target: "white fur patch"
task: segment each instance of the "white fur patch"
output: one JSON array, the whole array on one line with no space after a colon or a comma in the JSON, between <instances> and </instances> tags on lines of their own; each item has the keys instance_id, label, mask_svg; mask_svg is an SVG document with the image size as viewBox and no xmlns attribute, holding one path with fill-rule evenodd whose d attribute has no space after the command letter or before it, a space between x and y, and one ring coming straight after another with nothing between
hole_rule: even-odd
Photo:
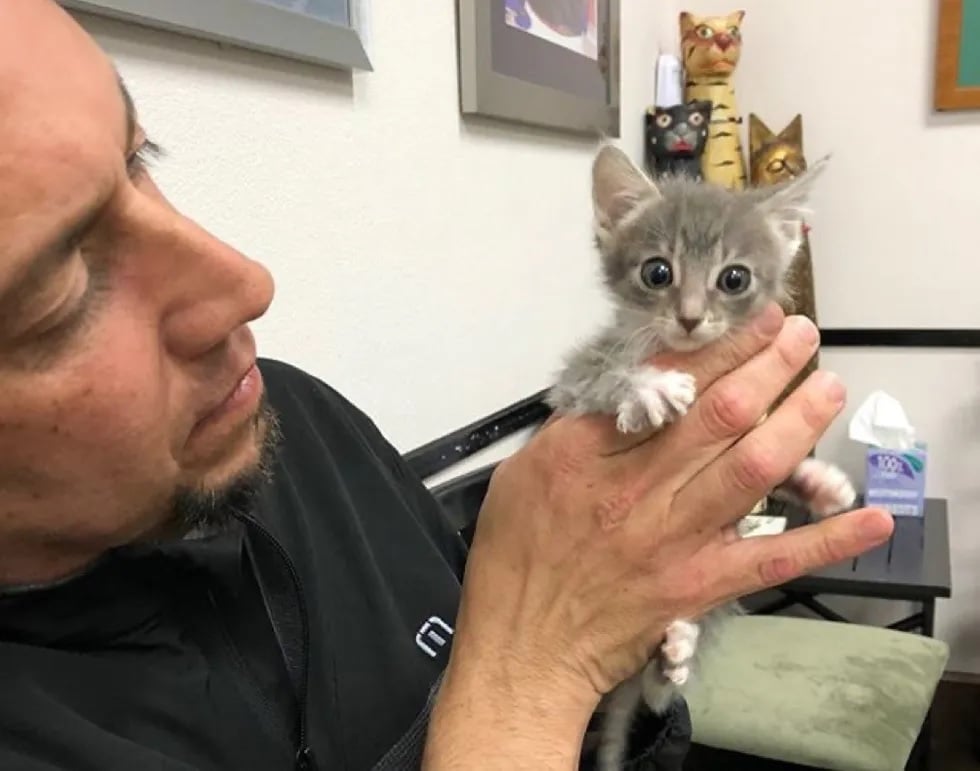
<instances>
[{"instance_id":1,"label":"white fur patch","mask_svg":"<svg viewBox=\"0 0 980 771\"><path fill-rule=\"evenodd\" d=\"M790 479L802 499L813 512L822 517L827 517L849 509L855 502L856 492L846 473L836 466L816 458L808 458L799 465Z\"/></svg>"},{"instance_id":2,"label":"white fur patch","mask_svg":"<svg viewBox=\"0 0 980 771\"><path fill-rule=\"evenodd\" d=\"M686 665L680 665L682 666L665 668L663 673L666 678L671 681L674 685L679 686L684 685L687 681L690 675L690 668Z\"/></svg>"},{"instance_id":3,"label":"white fur patch","mask_svg":"<svg viewBox=\"0 0 980 771\"><path fill-rule=\"evenodd\" d=\"M666 638L660 649L663 662L662 673L666 679L678 686L685 684L690 676L690 668L689 663L694 656L697 646L700 629L697 624L683 620L675 620L666 628Z\"/></svg>"},{"instance_id":4,"label":"white fur patch","mask_svg":"<svg viewBox=\"0 0 980 771\"><path fill-rule=\"evenodd\" d=\"M645 367L630 376L630 393L617 407L617 428L623 433L635 433L650 428L656 429L686 413L696 396L696 385L693 376L676 370L661 370L651 367Z\"/></svg>"},{"instance_id":5,"label":"white fur patch","mask_svg":"<svg viewBox=\"0 0 980 771\"><path fill-rule=\"evenodd\" d=\"M693 657L696 647L700 632L698 624L682 620L675 620L666 628L666 638L661 648L665 661L672 665L679 665L688 661Z\"/></svg>"}]
</instances>

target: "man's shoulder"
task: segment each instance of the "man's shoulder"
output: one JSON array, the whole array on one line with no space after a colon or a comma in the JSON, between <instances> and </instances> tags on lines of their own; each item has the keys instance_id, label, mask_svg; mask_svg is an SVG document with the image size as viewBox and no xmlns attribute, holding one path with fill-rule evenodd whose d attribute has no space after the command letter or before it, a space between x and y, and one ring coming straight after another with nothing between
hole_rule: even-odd
<instances>
[{"instance_id":1,"label":"man's shoulder","mask_svg":"<svg viewBox=\"0 0 980 771\"><path fill-rule=\"evenodd\" d=\"M316 377L291 364L272 359L259 360L269 402L279 421L282 438L278 455L279 462L270 493L304 497L319 496L317 500L306 501L310 510L331 510L337 518L343 510L367 528L369 522L377 521L386 532L393 531L397 523L424 531L451 560L456 571L460 573L466 552L462 540L427 487L372 419L337 390Z\"/></svg>"},{"instance_id":2,"label":"man's shoulder","mask_svg":"<svg viewBox=\"0 0 980 771\"><path fill-rule=\"evenodd\" d=\"M371 418L338 390L321 379L294 365L277 359L260 358L257 363L262 374L268 401L280 422L291 426L294 439L300 430L326 444L333 445L354 439L367 444L372 452L387 456L395 452Z\"/></svg>"},{"instance_id":3,"label":"man's shoulder","mask_svg":"<svg viewBox=\"0 0 980 771\"><path fill-rule=\"evenodd\" d=\"M331 406L337 409L357 411L353 404L336 389L321 379L293 364L277 359L260 357L256 363L262 375L264 383L271 402L275 403L285 398L310 402L319 402L326 406Z\"/></svg>"}]
</instances>

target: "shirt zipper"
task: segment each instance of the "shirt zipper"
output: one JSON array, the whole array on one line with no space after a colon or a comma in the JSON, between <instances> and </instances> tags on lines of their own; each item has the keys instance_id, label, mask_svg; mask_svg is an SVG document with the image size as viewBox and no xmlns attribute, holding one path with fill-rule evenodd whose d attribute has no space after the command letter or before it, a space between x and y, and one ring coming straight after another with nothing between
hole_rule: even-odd
<instances>
[{"instance_id":1,"label":"shirt zipper","mask_svg":"<svg viewBox=\"0 0 980 771\"><path fill-rule=\"evenodd\" d=\"M306 713L308 682L309 628L308 612L299 576L287 552L264 524L251 516L241 515L245 524L261 534L279 555L285 564L295 589L301 624L301 674L298 685L299 691L297 695L299 710L299 748L295 756L295 771L316 771L317 767L312 749L307 744L307 717ZM277 624L276 620L270 612L270 620L273 625Z\"/></svg>"}]
</instances>

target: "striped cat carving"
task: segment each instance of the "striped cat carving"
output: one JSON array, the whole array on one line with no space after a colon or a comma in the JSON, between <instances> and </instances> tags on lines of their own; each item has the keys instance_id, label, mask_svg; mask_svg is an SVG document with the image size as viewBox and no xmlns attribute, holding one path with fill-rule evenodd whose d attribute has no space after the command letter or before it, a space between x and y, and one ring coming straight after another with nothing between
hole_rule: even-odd
<instances>
[{"instance_id":1,"label":"striped cat carving","mask_svg":"<svg viewBox=\"0 0 980 771\"><path fill-rule=\"evenodd\" d=\"M737 11L725 16L699 16L684 11L679 16L682 54L685 73L685 101L706 100L713 103L709 135L701 160L702 175L705 180L737 191L746 187L746 173L740 136L742 121L737 108L733 84L733 76L739 61L742 46L741 25L745 11Z\"/></svg>"},{"instance_id":2,"label":"striped cat carving","mask_svg":"<svg viewBox=\"0 0 980 771\"><path fill-rule=\"evenodd\" d=\"M802 117L798 115L778 134L771 131L765 123L754 114L749 114L749 160L750 182L753 187L758 187L781 183L797 177L807 169L807 163L804 155ZM808 233L808 229L804 227L802 244L788 272L787 281L788 300L783 304L787 313L797 313L805 315L817 324L813 270ZM814 354L813 358L786 389L773 406L777 406L811 373L818 367L819 359L818 354Z\"/></svg>"}]
</instances>

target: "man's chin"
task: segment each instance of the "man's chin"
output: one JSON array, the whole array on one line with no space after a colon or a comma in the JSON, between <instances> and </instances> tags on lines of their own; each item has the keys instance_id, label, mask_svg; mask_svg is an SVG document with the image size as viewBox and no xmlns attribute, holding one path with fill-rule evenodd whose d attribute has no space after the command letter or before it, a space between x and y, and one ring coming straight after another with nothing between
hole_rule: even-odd
<instances>
[{"instance_id":1,"label":"man's chin","mask_svg":"<svg viewBox=\"0 0 980 771\"><path fill-rule=\"evenodd\" d=\"M263 402L255 418L253 427L249 434L250 441L219 467L211 469L192 485L186 485L177 489L172 500L170 522L172 526L167 529L180 537L211 534L225 530L234 521L253 512L262 487L270 480L280 437L277 416L267 402Z\"/></svg>"}]
</instances>

